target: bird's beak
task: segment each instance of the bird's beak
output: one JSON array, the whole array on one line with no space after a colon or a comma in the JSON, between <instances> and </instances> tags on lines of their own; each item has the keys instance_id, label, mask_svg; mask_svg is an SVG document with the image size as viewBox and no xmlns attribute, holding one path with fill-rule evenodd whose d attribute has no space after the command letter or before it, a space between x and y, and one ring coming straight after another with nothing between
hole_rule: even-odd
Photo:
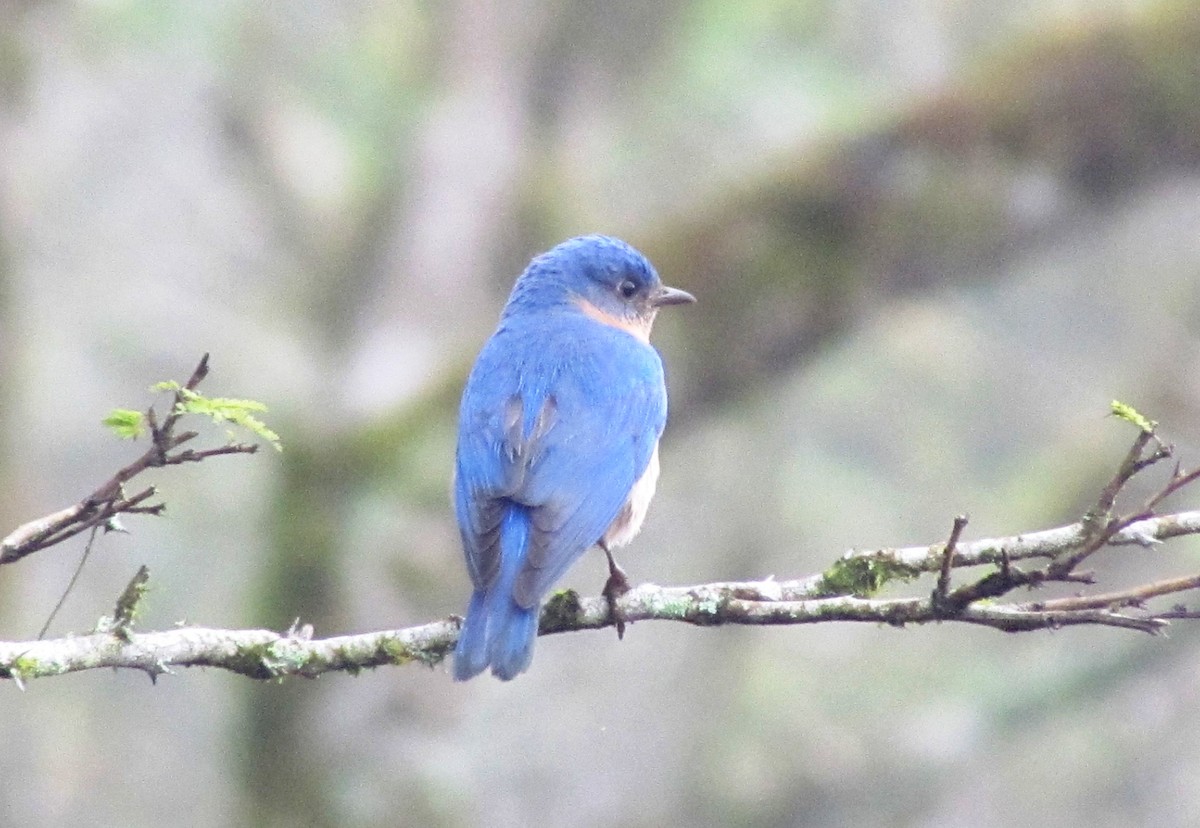
<instances>
[{"instance_id":1,"label":"bird's beak","mask_svg":"<svg viewBox=\"0 0 1200 828\"><path fill-rule=\"evenodd\" d=\"M668 305L672 305L687 304L696 302L696 298L691 294L683 290L671 287L663 286L650 298L650 304L656 308Z\"/></svg>"}]
</instances>

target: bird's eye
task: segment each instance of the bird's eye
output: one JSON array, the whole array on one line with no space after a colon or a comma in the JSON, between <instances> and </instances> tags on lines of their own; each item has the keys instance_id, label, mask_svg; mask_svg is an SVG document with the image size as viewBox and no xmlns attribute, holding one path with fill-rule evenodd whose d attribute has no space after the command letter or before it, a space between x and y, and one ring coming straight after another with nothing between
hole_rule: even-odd
<instances>
[{"instance_id":1,"label":"bird's eye","mask_svg":"<svg viewBox=\"0 0 1200 828\"><path fill-rule=\"evenodd\" d=\"M619 284L617 289L621 296L626 299L632 298L638 292L638 285L632 280L626 279Z\"/></svg>"}]
</instances>

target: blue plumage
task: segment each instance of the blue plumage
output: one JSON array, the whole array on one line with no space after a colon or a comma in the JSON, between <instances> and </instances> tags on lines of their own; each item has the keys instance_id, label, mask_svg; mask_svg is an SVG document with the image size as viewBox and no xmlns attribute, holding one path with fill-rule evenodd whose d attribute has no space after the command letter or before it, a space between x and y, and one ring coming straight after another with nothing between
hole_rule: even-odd
<instances>
[{"instance_id":1,"label":"blue plumage","mask_svg":"<svg viewBox=\"0 0 1200 828\"><path fill-rule=\"evenodd\" d=\"M550 588L589 547L600 542L607 548L628 542L640 527L658 475L657 444L665 424L667 404L661 359L647 341L654 317L660 306L695 301L688 293L663 286L649 261L626 243L602 235L571 239L533 260L514 286L496 331L482 349L466 385L461 403L454 497L467 565L474 589L455 653L454 678L464 681L490 666L494 675L507 681L526 669L531 661L542 599Z\"/></svg>"}]
</instances>

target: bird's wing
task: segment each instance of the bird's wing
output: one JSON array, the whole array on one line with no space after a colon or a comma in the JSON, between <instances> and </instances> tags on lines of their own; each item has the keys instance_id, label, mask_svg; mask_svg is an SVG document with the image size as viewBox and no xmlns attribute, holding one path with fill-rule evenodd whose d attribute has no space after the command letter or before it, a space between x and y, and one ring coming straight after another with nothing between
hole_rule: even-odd
<instances>
[{"instance_id":1,"label":"bird's wing","mask_svg":"<svg viewBox=\"0 0 1200 828\"><path fill-rule=\"evenodd\" d=\"M522 337L497 335L485 348L470 378L461 409L455 500L469 571L477 589L491 585L500 566L500 523L514 503L529 507L532 517L530 544L512 596L520 606L531 607L587 548L597 542L624 504L633 485L645 471L666 421L666 401L661 362L655 350L618 331L598 336L573 332L558 341L536 343L537 347L522 347Z\"/></svg>"},{"instance_id":2,"label":"bird's wing","mask_svg":"<svg viewBox=\"0 0 1200 828\"><path fill-rule=\"evenodd\" d=\"M609 385L602 402L562 412L562 433L550 433L543 458L529 477L528 498L539 505L534 511L530 550L514 585L514 598L520 606L534 606L586 549L597 543L621 510L632 489L647 467L665 423L666 405L658 357L647 345L639 347L655 359L654 381L615 382Z\"/></svg>"}]
</instances>

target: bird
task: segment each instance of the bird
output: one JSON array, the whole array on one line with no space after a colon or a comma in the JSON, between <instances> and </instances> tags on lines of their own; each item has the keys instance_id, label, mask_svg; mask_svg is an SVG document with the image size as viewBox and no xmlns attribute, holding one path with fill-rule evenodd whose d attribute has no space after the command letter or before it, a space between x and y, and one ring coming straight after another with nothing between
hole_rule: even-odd
<instances>
[{"instance_id":1,"label":"bird","mask_svg":"<svg viewBox=\"0 0 1200 828\"><path fill-rule=\"evenodd\" d=\"M541 608L545 594L588 549L597 544L607 556L610 574L604 593L622 634L614 598L630 588L624 573L612 557L612 549L628 544L639 531L656 488L659 471L658 446L667 418L667 398L662 360L648 339L659 308L696 302L691 293L664 285L648 258L624 241L600 234L571 238L533 258L514 284L496 329L479 353L464 388L459 413L453 497L472 592L454 653L453 679L464 682L490 668L493 675L507 682L528 669L532 659Z\"/></svg>"}]
</instances>

